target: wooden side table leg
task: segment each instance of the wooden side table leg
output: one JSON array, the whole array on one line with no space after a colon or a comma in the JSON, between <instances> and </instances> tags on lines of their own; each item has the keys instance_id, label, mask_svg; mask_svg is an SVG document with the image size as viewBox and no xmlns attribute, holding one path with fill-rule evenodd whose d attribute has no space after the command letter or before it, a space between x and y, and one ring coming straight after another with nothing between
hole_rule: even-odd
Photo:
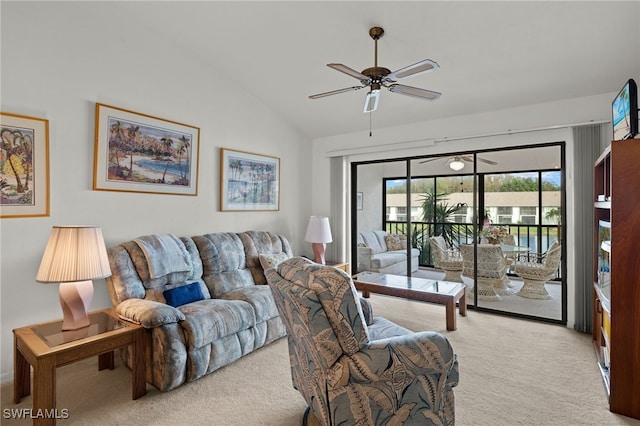
<instances>
[{"instance_id":1,"label":"wooden side table leg","mask_svg":"<svg viewBox=\"0 0 640 426\"><path fill-rule=\"evenodd\" d=\"M456 306L455 297L452 297L447 300L446 305L446 326L447 330L452 331L456 330L456 315L455 308Z\"/></svg>"},{"instance_id":2,"label":"wooden side table leg","mask_svg":"<svg viewBox=\"0 0 640 426\"><path fill-rule=\"evenodd\" d=\"M18 348L16 337L14 335L14 397L13 399L16 404L20 402L22 397L28 396L31 392L31 388L30 365Z\"/></svg>"},{"instance_id":3,"label":"wooden side table leg","mask_svg":"<svg viewBox=\"0 0 640 426\"><path fill-rule=\"evenodd\" d=\"M146 374L145 351L145 330L141 328L133 334L133 339L131 347L133 360L132 371L132 399L138 399L146 394Z\"/></svg>"},{"instance_id":4,"label":"wooden side table leg","mask_svg":"<svg viewBox=\"0 0 640 426\"><path fill-rule=\"evenodd\" d=\"M39 358L34 367L34 380L33 409L34 413L50 413L55 412L56 404L56 371L55 360L49 357ZM56 424L55 416L49 416L45 415L34 419L33 424L37 426L51 426Z\"/></svg>"},{"instance_id":5,"label":"wooden side table leg","mask_svg":"<svg viewBox=\"0 0 640 426\"><path fill-rule=\"evenodd\" d=\"M109 369L112 370L115 368L114 355L114 351L110 351L99 355L98 358L98 370L100 371L105 369Z\"/></svg>"}]
</instances>

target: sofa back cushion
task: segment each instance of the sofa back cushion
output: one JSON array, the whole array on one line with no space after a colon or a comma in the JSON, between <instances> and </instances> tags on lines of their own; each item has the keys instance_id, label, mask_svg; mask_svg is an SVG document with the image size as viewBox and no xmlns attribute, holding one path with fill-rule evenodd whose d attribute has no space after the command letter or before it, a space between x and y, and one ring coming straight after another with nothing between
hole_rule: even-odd
<instances>
[{"instance_id":1,"label":"sofa back cushion","mask_svg":"<svg viewBox=\"0 0 640 426\"><path fill-rule=\"evenodd\" d=\"M388 234L384 231L368 231L360 233L361 239L365 244L368 247L372 249L373 254L377 254L382 253L387 251L387 245L386 247L385 236Z\"/></svg>"},{"instance_id":2,"label":"sofa back cushion","mask_svg":"<svg viewBox=\"0 0 640 426\"><path fill-rule=\"evenodd\" d=\"M255 284L262 285L267 284L263 266L260 260L260 256L267 257L272 255L280 258L284 257L288 258L292 257L292 251L288 240L283 236L264 231L248 231L238 234L244 246L247 267L250 271L253 277Z\"/></svg>"},{"instance_id":3,"label":"sofa back cushion","mask_svg":"<svg viewBox=\"0 0 640 426\"><path fill-rule=\"evenodd\" d=\"M157 302L166 303L163 292L167 290L185 285L192 282L198 282L205 299L211 297L202 280L203 266L197 249L193 241L185 236L174 240L175 245L165 251L159 249L153 253L143 251L138 241L134 240L125 242L115 247L108 249L108 253L112 274L107 281L113 305L116 306L125 300L133 298L152 300ZM149 265L149 255L160 258L171 256L180 256L181 260L177 262L171 262L172 267L153 277ZM153 240L152 236L145 236L138 239Z\"/></svg>"},{"instance_id":4,"label":"sofa back cushion","mask_svg":"<svg viewBox=\"0 0 640 426\"><path fill-rule=\"evenodd\" d=\"M212 233L201 236L196 236L192 238L198 248L203 265L203 279L213 298L218 298L227 293L237 289L255 285L252 273L247 267L244 246L238 234L234 233Z\"/></svg>"}]
</instances>

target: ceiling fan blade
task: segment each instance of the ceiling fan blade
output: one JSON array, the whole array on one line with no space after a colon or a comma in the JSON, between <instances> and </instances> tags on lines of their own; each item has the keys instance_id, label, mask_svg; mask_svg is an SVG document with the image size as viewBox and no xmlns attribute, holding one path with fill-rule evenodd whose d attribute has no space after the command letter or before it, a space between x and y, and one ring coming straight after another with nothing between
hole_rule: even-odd
<instances>
[{"instance_id":1,"label":"ceiling fan blade","mask_svg":"<svg viewBox=\"0 0 640 426\"><path fill-rule=\"evenodd\" d=\"M363 74L345 65L335 63L331 63L326 65L331 68L346 74L355 78L359 80L364 84L368 84L370 78Z\"/></svg>"},{"instance_id":2,"label":"ceiling fan blade","mask_svg":"<svg viewBox=\"0 0 640 426\"><path fill-rule=\"evenodd\" d=\"M436 158L432 158L424 160L419 162L419 164L421 164L434 161L439 160L443 159L441 158L443 157L434 157Z\"/></svg>"},{"instance_id":3,"label":"ceiling fan blade","mask_svg":"<svg viewBox=\"0 0 640 426\"><path fill-rule=\"evenodd\" d=\"M347 92L357 90L368 86L352 86L354 87L349 87L332 91L317 94L309 96L310 99L316 99L333 95Z\"/></svg>"},{"instance_id":4,"label":"ceiling fan blade","mask_svg":"<svg viewBox=\"0 0 640 426\"><path fill-rule=\"evenodd\" d=\"M438 99L441 95L441 93L414 87L398 84L392 84L387 88L392 92L401 94L425 100L434 101Z\"/></svg>"},{"instance_id":5,"label":"ceiling fan blade","mask_svg":"<svg viewBox=\"0 0 640 426\"><path fill-rule=\"evenodd\" d=\"M437 63L428 59L424 60L409 66L403 68L393 72L386 76L384 80L391 81L397 81L400 79L406 78L424 73L426 72L435 70L439 68Z\"/></svg>"},{"instance_id":6,"label":"ceiling fan blade","mask_svg":"<svg viewBox=\"0 0 640 426\"><path fill-rule=\"evenodd\" d=\"M458 156L461 158L465 161L468 162L472 163L473 161L473 159L471 157L467 156Z\"/></svg>"},{"instance_id":7,"label":"ceiling fan blade","mask_svg":"<svg viewBox=\"0 0 640 426\"><path fill-rule=\"evenodd\" d=\"M478 160L487 164L493 165L497 165L498 163L494 161L486 159L480 157L476 157Z\"/></svg>"}]
</instances>

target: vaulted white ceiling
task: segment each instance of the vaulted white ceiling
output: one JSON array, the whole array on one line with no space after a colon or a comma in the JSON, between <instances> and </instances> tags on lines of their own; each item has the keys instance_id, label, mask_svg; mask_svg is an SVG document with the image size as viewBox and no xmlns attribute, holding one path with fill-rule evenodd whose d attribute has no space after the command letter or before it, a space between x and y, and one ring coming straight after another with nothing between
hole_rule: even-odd
<instances>
[{"instance_id":1,"label":"vaulted white ceiling","mask_svg":"<svg viewBox=\"0 0 640 426\"><path fill-rule=\"evenodd\" d=\"M382 26L386 32L379 44L379 65L394 70L429 57L440 65L440 70L405 80L406 84L444 93L437 102L427 102L382 90L379 109L371 117L377 128L592 95L617 92L627 78L640 78L640 1L487 2L433 1L338 1L230 2L212 1L174 2L129 2L123 10L140 24L157 33L157 40L178 47L250 93L311 138L368 130L370 116L362 113L366 89L315 100L307 99L312 94L358 85L357 80L325 66L330 62L342 63L358 71L374 65L374 44L368 33L370 26Z\"/></svg>"}]
</instances>

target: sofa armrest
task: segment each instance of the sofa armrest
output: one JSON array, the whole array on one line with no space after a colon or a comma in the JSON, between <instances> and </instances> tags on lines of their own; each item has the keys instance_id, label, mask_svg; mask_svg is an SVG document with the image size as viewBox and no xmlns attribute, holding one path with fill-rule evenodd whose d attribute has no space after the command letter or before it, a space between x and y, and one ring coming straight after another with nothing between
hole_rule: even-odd
<instances>
[{"instance_id":1,"label":"sofa armrest","mask_svg":"<svg viewBox=\"0 0 640 426\"><path fill-rule=\"evenodd\" d=\"M132 298L124 301L116 307L116 313L121 319L141 325L145 328L153 328L161 326L165 324L169 324L184 320L185 316L182 312L172 306L158 302L149 300Z\"/></svg>"},{"instance_id":2,"label":"sofa armrest","mask_svg":"<svg viewBox=\"0 0 640 426\"><path fill-rule=\"evenodd\" d=\"M387 381L394 377L389 371L400 368L409 372L414 376L434 377L433 385L442 386L441 392L458 385L458 364L457 357L445 336L436 332L421 332L374 341L351 356L343 355L331 368L329 379L331 387L335 389L350 383L358 383L363 384ZM446 380L440 380L441 375L445 375Z\"/></svg>"},{"instance_id":3,"label":"sofa armrest","mask_svg":"<svg viewBox=\"0 0 640 426\"><path fill-rule=\"evenodd\" d=\"M373 249L369 247L357 247L358 251L358 266L362 265L362 267L366 270L371 268L371 260L373 256Z\"/></svg>"}]
</instances>

